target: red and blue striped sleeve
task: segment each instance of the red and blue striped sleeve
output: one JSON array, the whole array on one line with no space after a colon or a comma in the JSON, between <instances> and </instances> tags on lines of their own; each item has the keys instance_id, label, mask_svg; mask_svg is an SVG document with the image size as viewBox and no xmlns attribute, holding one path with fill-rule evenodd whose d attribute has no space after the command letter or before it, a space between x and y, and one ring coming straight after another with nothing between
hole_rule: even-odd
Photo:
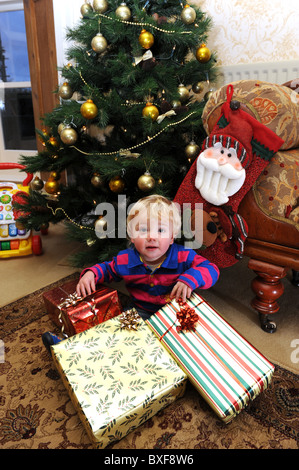
<instances>
[{"instance_id":1,"label":"red and blue striped sleeve","mask_svg":"<svg viewBox=\"0 0 299 470\"><path fill-rule=\"evenodd\" d=\"M117 264L116 263L116 259L114 258L109 262L104 262L99 264L95 264L94 266L84 269L80 275L80 279L85 273L85 272L89 270L93 272L95 276L95 280L96 284L99 283L116 281L120 281L121 279L118 274L116 268Z\"/></svg>"},{"instance_id":2,"label":"red and blue striped sleeve","mask_svg":"<svg viewBox=\"0 0 299 470\"><path fill-rule=\"evenodd\" d=\"M217 266L198 254L197 255L195 251L191 250L184 253L186 257L186 262L190 263L190 267L185 270L179 277L178 280L186 284L193 290L197 288L207 289L214 285L217 281L219 277L219 270Z\"/></svg>"}]
</instances>

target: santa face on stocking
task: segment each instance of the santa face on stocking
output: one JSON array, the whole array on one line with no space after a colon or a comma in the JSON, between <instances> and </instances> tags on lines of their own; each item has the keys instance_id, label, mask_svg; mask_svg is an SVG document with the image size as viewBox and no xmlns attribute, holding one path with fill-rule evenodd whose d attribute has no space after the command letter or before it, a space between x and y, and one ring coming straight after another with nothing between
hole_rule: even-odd
<instances>
[{"instance_id":1,"label":"santa face on stocking","mask_svg":"<svg viewBox=\"0 0 299 470\"><path fill-rule=\"evenodd\" d=\"M208 148L201 152L197 159L197 172L195 180L195 186L199 191L203 198L210 203L217 206L225 204L229 201L229 197L236 193L241 187L245 181L246 173L237 155L236 150L232 147L227 148L223 146L221 142L216 142L213 146Z\"/></svg>"}]
</instances>

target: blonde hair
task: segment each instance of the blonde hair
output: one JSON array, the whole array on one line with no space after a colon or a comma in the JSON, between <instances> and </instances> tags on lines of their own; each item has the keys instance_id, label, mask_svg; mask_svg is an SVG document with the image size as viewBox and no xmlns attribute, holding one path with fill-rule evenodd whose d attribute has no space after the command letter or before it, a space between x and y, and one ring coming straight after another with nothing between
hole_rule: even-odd
<instances>
[{"instance_id":1,"label":"blonde hair","mask_svg":"<svg viewBox=\"0 0 299 470\"><path fill-rule=\"evenodd\" d=\"M163 196L154 194L143 198L137 201L130 209L128 213L127 220L127 233L130 238L132 234L132 227L134 219L143 211L146 210L149 218L154 217L158 217L166 221L172 222L173 228L173 237L175 238L179 235L181 227L181 218L180 211L177 205L173 202Z\"/></svg>"}]
</instances>

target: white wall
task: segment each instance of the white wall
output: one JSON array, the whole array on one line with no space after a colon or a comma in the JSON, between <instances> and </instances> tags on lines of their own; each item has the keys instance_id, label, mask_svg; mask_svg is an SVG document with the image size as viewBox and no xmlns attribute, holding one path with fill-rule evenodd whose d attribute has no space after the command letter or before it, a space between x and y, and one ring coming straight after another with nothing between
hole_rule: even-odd
<instances>
[{"instance_id":1,"label":"white wall","mask_svg":"<svg viewBox=\"0 0 299 470\"><path fill-rule=\"evenodd\" d=\"M213 19L213 27L209 35L207 46L217 52L218 64L223 66L247 63L282 61L299 59L299 15L298 0L190 0L191 4L197 5Z\"/></svg>"},{"instance_id":2,"label":"white wall","mask_svg":"<svg viewBox=\"0 0 299 470\"><path fill-rule=\"evenodd\" d=\"M84 1L82 0L52 0L53 4L55 27L56 44L57 54L57 63L59 67L66 65L65 53L71 44L65 39L66 32L66 28L75 26L79 20L81 16L80 9Z\"/></svg>"}]
</instances>

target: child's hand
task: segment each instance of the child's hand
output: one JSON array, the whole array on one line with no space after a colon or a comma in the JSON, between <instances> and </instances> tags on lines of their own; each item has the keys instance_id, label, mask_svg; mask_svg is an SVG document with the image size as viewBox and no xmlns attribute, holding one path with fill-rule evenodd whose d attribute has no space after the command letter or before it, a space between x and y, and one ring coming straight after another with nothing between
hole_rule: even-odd
<instances>
[{"instance_id":1,"label":"child's hand","mask_svg":"<svg viewBox=\"0 0 299 470\"><path fill-rule=\"evenodd\" d=\"M171 297L176 299L177 302L180 298L181 298L183 302L185 302L187 297L188 298L190 297L192 293L192 289L182 282L178 281L175 286L174 286L170 295Z\"/></svg>"},{"instance_id":2,"label":"child's hand","mask_svg":"<svg viewBox=\"0 0 299 470\"><path fill-rule=\"evenodd\" d=\"M80 296L85 297L85 296L90 294L96 290L95 276L93 272L91 271L87 271L81 278L76 287L76 291L79 297Z\"/></svg>"}]
</instances>

